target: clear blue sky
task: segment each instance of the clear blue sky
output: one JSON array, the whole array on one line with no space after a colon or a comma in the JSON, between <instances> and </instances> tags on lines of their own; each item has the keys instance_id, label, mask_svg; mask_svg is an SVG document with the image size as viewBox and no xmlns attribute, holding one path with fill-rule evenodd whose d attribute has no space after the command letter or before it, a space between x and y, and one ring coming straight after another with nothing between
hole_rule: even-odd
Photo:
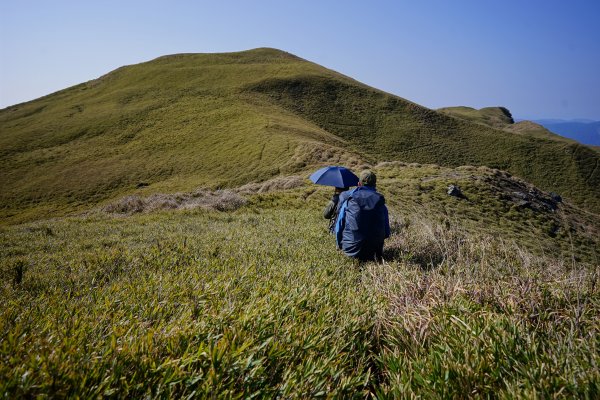
<instances>
[{"instance_id":1,"label":"clear blue sky","mask_svg":"<svg viewBox=\"0 0 600 400\"><path fill-rule=\"evenodd\" d=\"M228 52L260 47L279 48L345 74L360 81L431 108L458 105L480 107L502 105L510 109L514 116L528 118L584 118L600 120L600 0L519 0L497 1L486 0L394 1L214 1L132 1L0 0L0 108L35 98L95 78L123 65L143 62L162 55L184 52Z\"/></svg>"}]
</instances>

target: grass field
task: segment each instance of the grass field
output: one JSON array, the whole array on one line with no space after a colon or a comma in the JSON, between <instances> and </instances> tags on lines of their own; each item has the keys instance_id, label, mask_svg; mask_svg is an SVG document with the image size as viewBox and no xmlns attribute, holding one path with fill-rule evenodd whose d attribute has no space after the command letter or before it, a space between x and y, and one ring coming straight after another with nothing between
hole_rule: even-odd
<instances>
[{"instance_id":1,"label":"grass field","mask_svg":"<svg viewBox=\"0 0 600 400\"><path fill-rule=\"evenodd\" d=\"M229 398L266 397L305 398L309 397L544 398L598 398L599 392L600 297L597 240L593 220L584 225L586 214L563 204L556 214L562 219L564 235L542 234L551 213L532 211L514 215L484 178L496 172L472 167L456 170L433 166L393 164L377 168L390 208L393 235L386 243L384 265L370 263L359 269L337 251L319 212L330 194L327 188L306 185L286 190L249 192L236 210L195 209L117 214L97 212L0 228L0 394L5 397L218 397ZM443 194L448 182L459 183L474 206ZM498 212L493 218L483 219L493 207ZM568 242L571 253L560 249Z\"/></svg>"},{"instance_id":2,"label":"grass field","mask_svg":"<svg viewBox=\"0 0 600 400\"><path fill-rule=\"evenodd\" d=\"M478 110L468 107L458 107L447 107L439 109L437 111L464 119L494 127L502 129L515 123L509 110L503 107L486 107Z\"/></svg>"},{"instance_id":3,"label":"grass field","mask_svg":"<svg viewBox=\"0 0 600 400\"><path fill-rule=\"evenodd\" d=\"M538 131L535 126L521 125L508 133L509 115L502 109L432 111L283 52L269 48L238 53L174 55L119 69L100 78L0 112L0 391L3 398L472 398L598 398L600 394L600 252L600 152ZM382 264L367 263L359 268L337 251L320 213L331 192L307 182L308 173L325 164L374 169L390 209L392 236L387 240ZM448 185L460 187L460 196L448 196Z\"/></svg>"},{"instance_id":4,"label":"grass field","mask_svg":"<svg viewBox=\"0 0 600 400\"><path fill-rule=\"evenodd\" d=\"M125 195L189 191L199 186L218 188L261 182L280 175L304 173L326 164L354 166L385 161L432 163L455 167L462 165L483 165L506 170L544 189L557 192L572 202L595 212L600 211L600 154L591 148L551 137L508 132L434 111L373 88L315 64L276 49L256 49L250 51L220 54L185 54L162 57L145 63L122 67L101 77L27 103L19 104L0 110L0 224L17 223L78 212Z\"/></svg>"},{"instance_id":5,"label":"grass field","mask_svg":"<svg viewBox=\"0 0 600 400\"><path fill-rule=\"evenodd\" d=\"M0 166L4 172L0 177L0 215L3 224L67 214L125 194L171 192L209 185L213 187L236 186L303 169L307 165L326 161L350 164L359 157L341 148L343 141L305 121L276 109L255 98L240 94L240 86L261 76L297 74L301 71L337 76L332 72L282 52L265 49L247 53L182 55L166 57L138 65L123 67L100 78L34 101L0 110ZM140 184L148 184L142 191L135 189Z\"/></svg>"}]
</instances>

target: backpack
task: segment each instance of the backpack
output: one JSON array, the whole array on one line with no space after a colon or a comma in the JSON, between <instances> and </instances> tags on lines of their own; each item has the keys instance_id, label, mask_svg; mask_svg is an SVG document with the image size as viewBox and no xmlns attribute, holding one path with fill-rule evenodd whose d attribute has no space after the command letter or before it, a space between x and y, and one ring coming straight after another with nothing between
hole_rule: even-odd
<instances>
[{"instance_id":1,"label":"backpack","mask_svg":"<svg viewBox=\"0 0 600 400\"><path fill-rule=\"evenodd\" d=\"M336 237L336 243L338 248L341 249L342 234L343 232L345 220L345 214L347 207L349 201L354 193L358 188L354 188L350 193L349 196L345 199L341 205L338 204L339 209L336 220L334 228L334 233Z\"/></svg>"},{"instance_id":2,"label":"backpack","mask_svg":"<svg viewBox=\"0 0 600 400\"><path fill-rule=\"evenodd\" d=\"M367 245L382 243L384 239L390 236L388 211L385 205L385 198L374 190L366 187L358 187L350 192L340 205L334 231L336 238L337 248L342 249L342 240L345 241L344 247L344 251L350 250L352 253L351 247L362 246L360 243L370 243ZM365 198L364 196L360 196L357 191L367 190L372 191L378 196L378 201L369 195ZM367 208L363 208L366 206L365 201L370 204ZM349 214L353 217L349 219ZM366 201L367 197L371 199Z\"/></svg>"}]
</instances>

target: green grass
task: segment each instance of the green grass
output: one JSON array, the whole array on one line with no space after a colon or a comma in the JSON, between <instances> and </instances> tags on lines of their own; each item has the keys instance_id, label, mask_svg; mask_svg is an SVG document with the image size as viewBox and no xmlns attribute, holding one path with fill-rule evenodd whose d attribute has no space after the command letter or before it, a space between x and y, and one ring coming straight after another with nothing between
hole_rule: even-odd
<instances>
[{"instance_id":1,"label":"green grass","mask_svg":"<svg viewBox=\"0 0 600 400\"><path fill-rule=\"evenodd\" d=\"M533 228L550 216L540 212L523 218L532 222L516 241L508 229L523 222L500 217L487 221L474 220L477 208L443 194L447 180L461 184L468 198L481 191L475 202L499 209L503 202L484 179L495 171L473 168L455 170L434 166L391 165L376 168L391 211L393 236L386 242L384 265L367 264L360 270L336 250L319 211L331 193L328 188L311 186L248 195L248 203L235 211L223 212L200 209L112 216L99 211L82 216L48 220L0 228L0 393L6 397L224 397L229 398L262 397L306 398L311 397L490 397L501 398L564 397L597 398L599 390L598 357L600 299L597 262L589 261L598 245L573 244L575 252L588 247L590 254L579 261L560 251L551 254L542 250L560 246L569 239L541 235ZM581 232L572 227L572 237L597 241L598 236L582 228L593 229L594 216L575 210L559 212L567 224L582 223ZM423 201L423 196L440 197L435 203Z\"/></svg>"},{"instance_id":2,"label":"green grass","mask_svg":"<svg viewBox=\"0 0 600 400\"><path fill-rule=\"evenodd\" d=\"M502 129L515 123L509 110L504 107L486 107L478 110L468 107L460 106L458 107L447 107L436 110L445 114L455 116L464 119L494 127Z\"/></svg>"},{"instance_id":3,"label":"green grass","mask_svg":"<svg viewBox=\"0 0 600 400\"><path fill-rule=\"evenodd\" d=\"M163 57L141 64L123 67L102 77L33 101L0 110L0 187L0 217L3 223L15 223L77 212L127 194L190 191L200 186L233 187L282 175L308 172L324 164L342 164L352 166L383 161L434 163L448 166L485 165L510 171L546 190L554 190L575 203L596 212L600 209L600 172L597 152L588 147L562 141L495 130L483 125L451 117L366 86L347 77L291 55L274 49L258 49L245 52L221 54L186 54ZM149 183L143 190L135 189L139 183Z\"/></svg>"},{"instance_id":4,"label":"green grass","mask_svg":"<svg viewBox=\"0 0 600 400\"><path fill-rule=\"evenodd\" d=\"M315 153L329 157L318 162L342 160L346 163L359 158L340 148L342 142L334 136L300 119L281 112L259 100L240 93L239 87L260 77L277 74L285 76L311 70L321 73L326 70L281 52L264 49L240 54L170 56L139 65L124 67L96 80L82 84L32 102L8 108L0 112L0 165L4 171L1 178L0 210L3 222L14 222L63 214L122 195L134 193L139 182L151 184L141 193L187 190L206 185L213 187L234 186L304 169L308 164L315 165Z\"/></svg>"},{"instance_id":5,"label":"green grass","mask_svg":"<svg viewBox=\"0 0 600 400\"><path fill-rule=\"evenodd\" d=\"M483 167L462 167L454 169L431 165L393 163L382 165L378 168L382 190L388 200L398 211L398 218L414 218L418 216L444 226L459 227L474 235L482 233L511 241L538 255L550 255L564 259L570 258L597 264L600 260L600 241L600 220L597 215L591 214L568 203L561 203L555 211L541 207L520 207L515 193L525 194L536 190L533 186L504 172ZM465 198L461 199L446 195L449 184L459 186ZM548 193L539 192L536 196L540 201L549 200Z\"/></svg>"},{"instance_id":6,"label":"green grass","mask_svg":"<svg viewBox=\"0 0 600 400\"><path fill-rule=\"evenodd\" d=\"M505 170L526 180L545 190L558 192L572 201L597 213L600 209L600 170L598 166L600 156L593 148L562 139L556 135L526 135L493 128L480 122L489 120L491 116L473 118L475 122L462 118L455 118L447 113L430 110L405 100L351 81L307 74L298 76L268 78L248 88L253 93L260 93L269 99L272 103L306 119L346 140L355 151L365 155L367 160L430 163L456 167L463 165L485 166ZM499 114L508 119L504 112L493 109L485 110L500 120Z\"/></svg>"},{"instance_id":7,"label":"green grass","mask_svg":"<svg viewBox=\"0 0 600 400\"><path fill-rule=\"evenodd\" d=\"M164 398L169 397L282 398L464 398L597 398L599 394L600 293L598 288L600 236L598 209L598 156L596 150L552 138L506 132L432 111L373 89L288 54L269 48L240 53L172 56L120 69L98 79L0 112L0 218L0 395L7 398L56 397ZM386 243L384 265L366 264L361 270L336 250L320 212L330 196L330 189L301 182L314 167L327 164L373 165L390 208L393 235ZM567 198L553 210L540 206L550 195L501 170L464 164L498 166ZM464 199L446 195L449 184L460 185ZM159 211L177 206L201 205L194 209ZM530 199L529 206L519 205L520 195ZM497 109L486 110L492 120Z\"/></svg>"}]
</instances>

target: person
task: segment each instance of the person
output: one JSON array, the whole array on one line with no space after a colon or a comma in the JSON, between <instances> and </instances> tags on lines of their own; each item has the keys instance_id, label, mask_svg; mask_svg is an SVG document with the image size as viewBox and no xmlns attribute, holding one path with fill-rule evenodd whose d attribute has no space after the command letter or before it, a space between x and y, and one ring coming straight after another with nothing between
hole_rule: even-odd
<instances>
[{"instance_id":1,"label":"person","mask_svg":"<svg viewBox=\"0 0 600 400\"><path fill-rule=\"evenodd\" d=\"M382 261L384 240L390 236L389 215L384 196L376 191L376 175L372 171L366 170L361 173L357 189L343 193L339 196L338 205L339 210L335 228L337 246L348 256L354 258L359 262L372 261Z\"/></svg>"},{"instance_id":2,"label":"person","mask_svg":"<svg viewBox=\"0 0 600 400\"><path fill-rule=\"evenodd\" d=\"M336 187L333 195L331 199L323 211L323 216L325 219L329 219L329 230L332 234L334 229L338 213L338 209L339 199L340 194L348 190L348 187L340 188L341 187Z\"/></svg>"}]
</instances>

